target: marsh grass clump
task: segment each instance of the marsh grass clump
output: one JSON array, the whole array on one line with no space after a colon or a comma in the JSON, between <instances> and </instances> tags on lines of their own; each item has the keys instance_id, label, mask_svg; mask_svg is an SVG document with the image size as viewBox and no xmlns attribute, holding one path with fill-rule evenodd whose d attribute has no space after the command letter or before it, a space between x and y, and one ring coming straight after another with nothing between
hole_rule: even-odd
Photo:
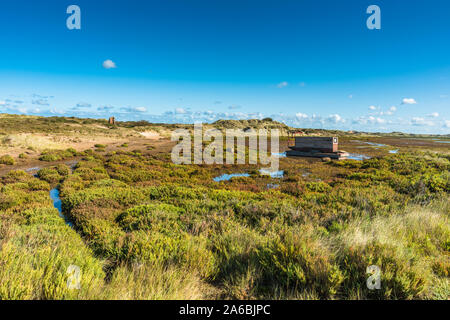
<instances>
[{"instance_id":1,"label":"marsh grass clump","mask_svg":"<svg viewBox=\"0 0 450 320\"><path fill-rule=\"evenodd\" d=\"M49 162L64 160L69 159L76 156L77 155L77 151L73 148L69 148L65 150L49 150L42 152L41 157L40 155L39 160Z\"/></svg>"},{"instance_id":2,"label":"marsh grass clump","mask_svg":"<svg viewBox=\"0 0 450 320\"><path fill-rule=\"evenodd\" d=\"M9 165L10 165L10 166L15 164L15 161L13 157L9 155L2 155L4 156L0 156L0 164Z\"/></svg>"}]
</instances>

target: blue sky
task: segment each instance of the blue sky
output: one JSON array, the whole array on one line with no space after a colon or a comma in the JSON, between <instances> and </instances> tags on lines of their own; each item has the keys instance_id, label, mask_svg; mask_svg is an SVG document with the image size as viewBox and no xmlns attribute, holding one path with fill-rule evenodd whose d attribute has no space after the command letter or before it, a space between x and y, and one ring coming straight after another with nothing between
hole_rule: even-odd
<instances>
[{"instance_id":1,"label":"blue sky","mask_svg":"<svg viewBox=\"0 0 450 320\"><path fill-rule=\"evenodd\" d=\"M230 119L271 117L297 127L376 131L400 131L422 133L450 133L450 2L445 0L346 1L300 0L255 1L251 0L162 0L158 1L116 0L51 0L31 1L16 0L0 2L0 112L24 114L77 116L103 118L113 115L120 120L144 119L157 122L177 122L212 121L222 118ZM366 8L373 3L381 7L381 30L368 30ZM67 30L67 6L75 4L81 8L81 30ZM110 59L116 68L105 68L103 63Z\"/></svg>"}]
</instances>

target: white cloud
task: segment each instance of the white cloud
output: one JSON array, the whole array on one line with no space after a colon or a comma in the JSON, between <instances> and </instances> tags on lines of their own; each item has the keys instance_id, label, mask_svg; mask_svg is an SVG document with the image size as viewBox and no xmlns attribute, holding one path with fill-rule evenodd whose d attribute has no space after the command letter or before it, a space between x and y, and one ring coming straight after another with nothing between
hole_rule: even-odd
<instances>
[{"instance_id":1,"label":"white cloud","mask_svg":"<svg viewBox=\"0 0 450 320\"><path fill-rule=\"evenodd\" d=\"M336 124L338 123L342 123L345 122L345 118L344 120L339 114L334 114L330 115L327 119L329 121Z\"/></svg>"},{"instance_id":2,"label":"white cloud","mask_svg":"<svg viewBox=\"0 0 450 320\"><path fill-rule=\"evenodd\" d=\"M440 117L439 116L439 113L438 112L434 112L428 115L431 117L436 118Z\"/></svg>"},{"instance_id":3,"label":"white cloud","mask_svg":"<svg viewBox=\"0 0 450 320\"><path fill-rule=\"evenodd\" d=\"M444 123L444 127L449 128L450 128L450 120L445 120Z\"/></svg>"},{"instance_id":4,"label":"white cloud","mask_svg":"<svg viewBox=\"0 0 450 320\"><path fill-rule=\"evenodd\" d=\"M183 108L176 108L175 111L176 114L185 114L188 112Z\"/></svg>"},{"instance_id":5,"label":"white cloud","mask_svg":"<svg viewBox=\"0 0 450 320\"><path fill-rule=\"evenodd\" d=\"M0 105L6 105L6 102L4 101L0 101Z\"/></svg>"},{"instance_id":6,"label":"white cloud","mask_svg":"<svg viewBox=\"0 0 450 320\"><path fill-rule=\"evenodd\" d=\"M374 124L381 124L386 123L386 120L381 118L377 117L370 116L368 119L368 122Z\"/></svg>"},{"instance_id":7,"label":"white cloud","mask_svg":"<svg viewBox=\"0 0 450 320\"><path fill-rule=\"evenodd\" d=\"M147 108L143 107L136 107L133 109L137 112L146 112L147 110Z\"/></svg>"},{"instance_id":8,"label":"white cloud","mask_svg":"<svg viewBox=\"0 0 450 320\"><path fill-rule=\"evenodd\" d=\"M284 81L278 84L277 85L278 88L283 88L288 86L289 84L288 82Z\"/></svg>"},{"instance_id":9,"label":"white cloud","mask_svg":"<svg viewBox=\"0 0 450 320\"><path fill-rule=\"evenodd\" d=\"M411 124L415 126L433 126L435 125L433 121L424 119L425 118L417 117L413 117L411 121Z\"/></svg>"},{"instance_id":10,"label":"white cloud","mask_svg":"<svg viewBox=\"0 0 450 320\"><path fill-rule=\"evenodd\" d=\"M55 108L54 108L48 111L52 114L56 114L60 115L66 113L62 110L60 110Z\"/></svg>"},{"instance_id":11,"label":"white cloud","mask_svg":"<svg viewBox=\"0 0 450 320\"><path fill-rule=\"evenodd\" d=\"M378 108L375 106L371 105L370 107L369 105L369 110L375 110Z\"/></svg>"},{"instance_id":12,"label":"white cloud","mask_svg":"<svg viewBox=\"0 0 450 320\"><path fill-rule=\"evenodd\" d=\"M395 112L397 109L397 107L395 106L391 106L389 110L392 112Z\"/></svg>"},{"instance_id":13,"label":"white cloud","mask_svg":"<svg viewBox=\"0 0 450 320\"><path fill-rule=\"evenodd\" d=\"M368 117L360 117L352 121L353 124L366 125L371 125L384 124L388 122L384 119L379 117L370 116Z\"/></svg>"},{"instance_id":14,"label":"white cloud","mask_svg":"<svg viewBox=\"0 0 450 320\"><path fill-rule=\"evenodd\" d=\"M104 67L102 68L108 69L117 68L115 63L112 60L108 59L109 60L105 60L102 65Z\"/></svg>"},{"instance_id":15,"label":"white cloud","mask_svg":"<svg viewBox=\"0 0 450 320\"><path fill-rule=\"evenodd\" d=\"M308 117L308 115L307 114L299 113L301 112L297 113L296 112L296 117L299 119L307 119Z\"/></svg>"},{"instance_id":16,"label":"white cloud","mask_svg":"<svg viewBox=\"0 0 450 320\"><path fill-rule=\"evenodd\" d=\"M412 98L405 98L402 100L402 104L417 104L416 100Z\"/></svg>"}]
</instances>

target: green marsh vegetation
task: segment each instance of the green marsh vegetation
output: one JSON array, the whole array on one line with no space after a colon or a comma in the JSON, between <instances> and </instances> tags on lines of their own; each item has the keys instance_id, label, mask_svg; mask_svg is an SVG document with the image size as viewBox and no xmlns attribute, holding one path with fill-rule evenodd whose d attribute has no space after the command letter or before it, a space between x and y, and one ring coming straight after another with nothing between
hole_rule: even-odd
<instances>
[{"instance_id":1,"label":"green marsh vegetation","mask_svg":"<svg viewBox=\"0 0 450 320\"><path fill-rule=\"evenodd\" d=\"M311 134L338 134L345 151L369 154L373 159L322 162L316 159L298 158L280 158L280 170L285 171L282 179L260 174L261 165L174 165L170 159L171 141L157 143L146 140L136 142L140 132L162 132L182 127L178 125L158 125L145 122L119 122L114 128L104 120L28 117L1 115L0 129L6 151L24 134L34 134L33 139L23 144L29 158L11 157L14 162L31 161L40 168L35 176L16 169L14 163L0 165L5 170L0 179L0 299L336 299L448 299L450 295L450 227L449 223L450 157L447 144L439 144L427 137L414 137L401 135L351 134L302 130ZM63 146L52 148L37 147L34 138L50 133L57 137L107 135L119 140L96 141L89 146L96 151ZM228 121L217 123L221 128L281 128L278 123L266 119L262 122ZM381 289L372 291L366 288L366 267L377 264L381 270ZM81 268L81 290L67 288L67 269L71 264ZM48 194L52 188L59 188L63 213L73 224L73 229L65 223ZM248 173L246 177L235 177L228 181L214 182L214 177L234 173ZM388 145L383 147L361 144L361 141ZM77 160L73 169L63 162ZM399 149L399 154L388 154L392 148Z\"/></svg>"},{"instance_id":2,"label":"green marsh vegetation","mask_svg":"<svg viewBox=\"0 0 450 320\"><path fill-rule=\"evenodd\" d=\"M449 222L450 156L444 153L430 152L408 152L360 161L323 162L305 159L280 159L280 167L285 173L281 180L260 175L257 165L233 166L173 165L168 154L149 155L137 150L131 152L119 150L106 153L87 152L72 170L63 165L40 169L37 179L22 171L12 171L2 178L0 202L0 299L195 299L199 298L272 299L447 299L450 295L450 229ZM57 185L61 192L63 212L74 224L74 230L67 226L52 205L47 191ZM381 270L381 289L372 291L366 288L366 267L377 264ZM81 290L68 290L66 269L70 265L78 265L82 271ZM251 176L234 178L229 181L214 182L213 178L221 173L248 172ZM278 184L278 188L268 189L270 183Z\"/></svg>"}]
</instances>

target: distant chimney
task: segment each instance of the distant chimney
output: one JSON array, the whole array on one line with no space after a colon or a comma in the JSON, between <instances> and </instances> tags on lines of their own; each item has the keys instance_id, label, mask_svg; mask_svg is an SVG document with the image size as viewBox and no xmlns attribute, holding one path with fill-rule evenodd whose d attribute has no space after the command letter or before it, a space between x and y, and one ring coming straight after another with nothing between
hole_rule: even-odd
<instances>
[{"instance_id":1,"label":"distant chimney","mask_svg":"<svg viewBox=\"0 0 450 320\"><path fill-rule=\"evenodd\" d=\"M109 120L109 124L111 125L115 125L115 117L110 117Z\"/></svg>"}]
</instances>

